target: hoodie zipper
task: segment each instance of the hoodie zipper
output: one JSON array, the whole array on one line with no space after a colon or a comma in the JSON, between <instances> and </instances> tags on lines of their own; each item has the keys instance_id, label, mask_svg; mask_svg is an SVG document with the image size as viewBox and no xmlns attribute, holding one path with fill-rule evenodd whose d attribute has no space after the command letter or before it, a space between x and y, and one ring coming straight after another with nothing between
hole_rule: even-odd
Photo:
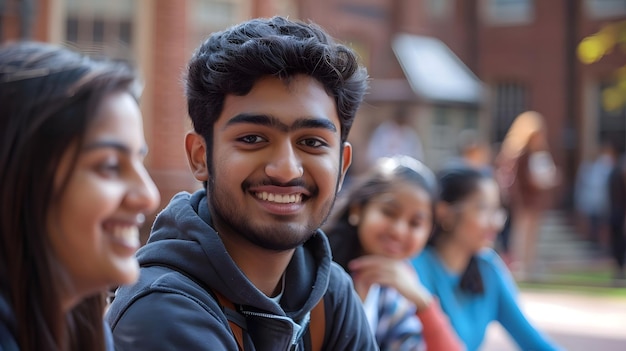
<instances>
[{"instance_id":1,"label":"hoodie zipper","mask_svg":"<svg viewBox=\"0 0 626 351\"><path fill-rule=\"evenodd\" d=\"M294 322L291 318L272 314L257 312L250 311L240 310L241 313L245 315L265 318L272 319L280 320L289 322L292 326L293 330L291 340L292 350L294 350L297 345L297 341L301 338L301 331L305 330L305 328L298 324ZM304 318L307 324L309 323L310 313L307 313Z\"/></svg>"}]
</instances>

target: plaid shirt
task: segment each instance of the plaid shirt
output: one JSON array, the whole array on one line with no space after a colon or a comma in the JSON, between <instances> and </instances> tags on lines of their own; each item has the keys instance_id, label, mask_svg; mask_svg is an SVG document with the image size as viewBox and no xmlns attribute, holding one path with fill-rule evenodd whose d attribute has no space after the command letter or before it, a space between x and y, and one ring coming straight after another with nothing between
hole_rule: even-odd
<instances>
[{"instance_id":1,"label":"plaid shirt","mask_svg":"<svg viewBox=\"0 0 626 351\"><path fill-rule=\"evenodd\" d=\"M422 336L422 326L416 314L416 309L414 305L392 288L376 285L372 285L364 302L364 307L370 326L381 351L390 350L417 350L422 351L427 349Z\"/></svg>"}]
</instances>

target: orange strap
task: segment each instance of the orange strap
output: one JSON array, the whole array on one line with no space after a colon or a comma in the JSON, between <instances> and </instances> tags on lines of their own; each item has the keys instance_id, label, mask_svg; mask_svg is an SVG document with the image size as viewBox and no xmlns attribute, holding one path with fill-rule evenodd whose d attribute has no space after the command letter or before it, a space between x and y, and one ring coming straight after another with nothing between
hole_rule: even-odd
<instances>
[{"instance_id":1,"label":"orange strap","mask_svg":"<svg viewBox=\"0 0 626 351\"><path fill-rule=\"evenodd\" d=\"M324 299L323 296L311 311L309 326L312 350L322 350L325 333L325 320ZM242 327L230 320L228 320L230 328L236 340L240 351L244 351L243 342L243 332ZM217 298L219 303L222 307L231 309L231 310L236 311L234 304L219 292L215 290L212 290Z\"/></svg>"},{"instance_id":2,"label":"orange strap","mask_svg":"<svg viewBox=\"0 0 626 351\"><path fill-rule=\"evenodd\" d=\"M317 351L322 349L325 333L325 319L324 300L324 296L320 300L312 310L311 312L309 325L311 342L312 350Z\"/></svg>"},{"instance_id":3,"label":"orange strap","mask_svg":"<svg viewBox=\"0 0 626 351\"><path fill-rule=\"evenodd\" d=\"M238 348L240 351L244 351L243 342L243 331L241 327L234 322L230 320L228 320L231 331L233 334L238 345ZM222 307L232 309L230 310L236 311L234 304L219 292L216 290L212 290L217 298L219 303Z\"/></svg>"}]
</instances>

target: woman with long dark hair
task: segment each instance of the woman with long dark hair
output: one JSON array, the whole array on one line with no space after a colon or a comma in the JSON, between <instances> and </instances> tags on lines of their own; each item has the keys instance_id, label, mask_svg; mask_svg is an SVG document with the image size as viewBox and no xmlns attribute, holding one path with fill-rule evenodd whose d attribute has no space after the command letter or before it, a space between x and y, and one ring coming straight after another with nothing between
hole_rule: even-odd
<instances>
[{"instance_id":1,"label":"woman with long dark hair","mask_svg":"<svg viewBox=\"0 0 626 351\"><path fill-rule=\"evenodd\" d=\"M125 65L101 61L97 62L58 46L31 42L22 42L0 47L0 143L0 323L0 349L29 351L42 350L113 350L108 329L104 324L105 293L110 287L134 282L138 275L138 265L134 254L139 245L138 227L142 225L145 215L153 211L159 202L159 193L142 163L146 152L141 115L137 104L136 77Z\"/></svg>"},{"instance_id":2,"label":"woman with long dark hair","mask_svg":"<svg viewBox=\"0 0 626 351\"><path fill-rule=\"evenodd\" d=\"M498 321L509 333L522 350L553 350L558 349L546 337L532 326L519 307L517 300L517 288L509 272L499 257L491 247L506 218L505 212L501 207L498 186L494 179L477 170L466 168L456 168L442 171L438 176L439 190L439 200L435 209L436 226L425 250L412 262L426 288L439 299L442 309L448 316L453 327L469 351L477 350L483 341L487 327L493 321Z\"/></svg>"}]
</instances>

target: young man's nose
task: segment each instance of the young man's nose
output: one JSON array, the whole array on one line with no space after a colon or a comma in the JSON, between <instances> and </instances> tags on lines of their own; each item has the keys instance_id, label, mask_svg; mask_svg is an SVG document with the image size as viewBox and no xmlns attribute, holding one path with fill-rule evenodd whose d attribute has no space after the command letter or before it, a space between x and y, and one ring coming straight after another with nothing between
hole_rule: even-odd
<instances>
[{"instance_id":1,"label":"young man's nose","mask_svg":"<svg viewBox=\"0 0 626 351\"><path fill-rule=\"evenodd\" d=\"M268 176L280 182L287 182L300 177L303 175L303 168L300 160L293 145L290 143L283 143L275 147L272 151L271 157L266 166L265 171Z\"/></svg>"}]
</instances>

